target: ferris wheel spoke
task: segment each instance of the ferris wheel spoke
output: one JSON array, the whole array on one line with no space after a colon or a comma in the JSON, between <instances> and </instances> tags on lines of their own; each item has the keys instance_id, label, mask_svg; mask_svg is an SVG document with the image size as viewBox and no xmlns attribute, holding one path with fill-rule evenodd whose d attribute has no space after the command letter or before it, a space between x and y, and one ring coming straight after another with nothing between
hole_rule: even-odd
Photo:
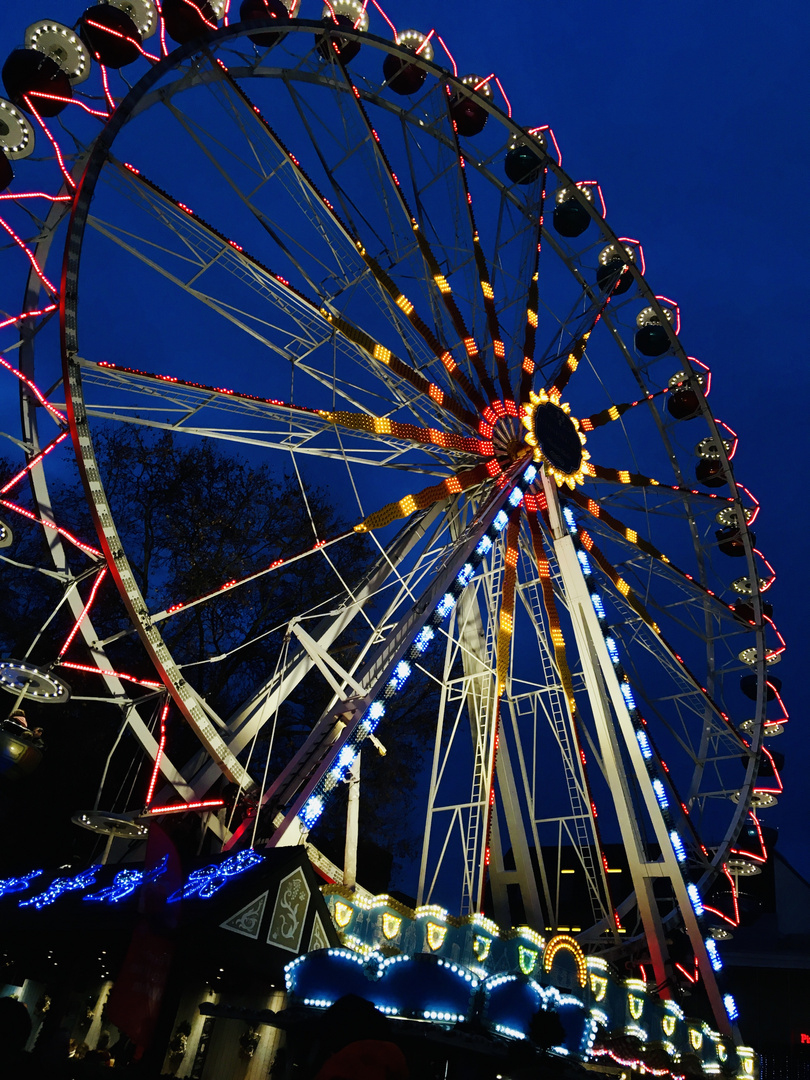
<instances>
[{"instance_id":1,"label":"ferris wheel spoke","mask_svg":"<svg viewBox=\"0 0 810 1080\"><path fill-rule=\"evenodd\" d=\"M687 583L691 591L710 601L715 609L727 616L734 608L720 600L712 590L705 586L692 575L681 569L666 555L655 546L639 535L637 531L627 526L607 510L603 504L585 496L575 489L565 497L587 512L594 521L603 523L630 548L634 548L645 555L657 561L665 567L668 575L677 576L682 582Z\"/></svg>"},{"instance_id":2,"label":"ferris wheel spoke","mask_svg":"<svg viewBox=\"0 0 810 1080\"><path fill-rule=\"evenodd\" d=\"M352 229L343 221L298 160L286 147L281 139L261 114L251 104L241 87L225 72L224 84L248 106L249 123L258 124L267 142L288 168L284 171L295 178L295 188L306 193L309 200L308 208L321 232L332 243L332 237L340 237L340 247L338 255L342 275L345 281L344 265L357 267L358 255L375 280L394 302L396 308L403 313L426 345L435 359L440 361L445 371L460 384L469 397L473 387L463 384L463 375L446 349L441 347L427 324L414 311L413 305L402 293L362 241L356 228ZM334 176L309 128L311 140L329 180L334 183ZM340 96L355 101L354 87ZM322 301L332 310L332 298L325 294ZM365 137L373 141L373 134L368 130Z\"/></svg>"},{"instance_id":3,"label":"ferris wheel spoke","mask_svg":"<svg viewBox=\"0 0 810 1080\"><path fill-rule=\"evenodd\" d=\"M129 229L127 240L118 229L92 217L88 223L136 258L282 357L303 367L305 358L328 346L337 330L341 339L363 350L368 364L379 371L386 368L430 399L431 407L444 409L470 424L474 423L472 416L462 409L439 387L431 383L377 341L347 319L332 314L228 241L216 230L143 177L121 169L122 174L129 183L148 192L147 205L153 209L158 220L177 236L186 251L182 257L195 268L189 280L180 277L143 250L144 241ZM242 285L246 285L265 302L270 302L277 318L286 316L286 323L268 323L253 311L244 313L211 294L204 293L192 284L213 268L226 271ZM330 386L339 387L341 382L325 370L320 375ZM273 335L281 337L285 344L279 345ZM353 398L347 396L347 404L358 404ZM446 364L454 363L448 354ZM265 327L274 333L268 337Z\"/></svg>"},{"instance_id":4,"label":"ferris wheel spoke","mask_svg":"<svg viewBox=\"0 0 810 1080\"><path fill-rule=\"evenodd\" d=\"M344 64L337 57L336 61L342 72L350 91L346 96L354 105L364 137L363 144L369 146L394 202L400 208L402 229L411 234L411 245L415 244L426 270L425 277L429 285L429 296L436 289L474 365L478 354L477 348L465 325L448 283L425 235L408 203L401 184L391 165L382 140L372 124L359 91L353 82ZM477 409L482 410L487 406L484 399L437 336L442 330L438 327L431 329L418 312L414 304L402 291L382 267L379 260L364 251L363 257L379 282L401 309L434 354ZM392 222L392 230L395 237L399 232L399 225Z\"/></svg>"}]
</instances>

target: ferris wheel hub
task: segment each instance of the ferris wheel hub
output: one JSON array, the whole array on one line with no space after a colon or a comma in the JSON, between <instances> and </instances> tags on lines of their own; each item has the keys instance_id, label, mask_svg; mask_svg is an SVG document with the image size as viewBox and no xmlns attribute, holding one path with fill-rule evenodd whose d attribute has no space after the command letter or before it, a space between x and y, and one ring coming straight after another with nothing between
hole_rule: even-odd
<instances>
[{"instance_id":1,"label":"ferris wheel hub","mask_svg":"<svg viewBox=\"0 0 810 1080\"><path fill-rule=\"evenodd\" d=\"M577 419L571 416L568 403L561 403L558 397L541 390L539 394L531 393L529 403L523 409L523 423L527 431L524 441L533 448L535 462L544 465L548 473L559 487L564 484L573 489L575 485L584 483L584 465L590 456L584 446L586 438Z\"/></svg>"}]
</instances>

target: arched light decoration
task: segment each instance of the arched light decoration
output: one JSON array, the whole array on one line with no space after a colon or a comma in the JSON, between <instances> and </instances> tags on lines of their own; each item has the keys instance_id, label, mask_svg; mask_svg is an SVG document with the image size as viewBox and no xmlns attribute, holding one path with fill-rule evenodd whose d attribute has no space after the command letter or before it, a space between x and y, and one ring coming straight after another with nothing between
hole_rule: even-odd
<instances>
[{"instance_id":1,"label":"arched light decoration","mask_svg":"<svg viewBox=\"0 0 810 1080\"><path fill-rule=\"evenodd\" d=\"M538 954L535 950L527 948L520 944L518 948L519 965L523 974L529 976L534 970L537 962Z\"/></svg>"},{"instance_id":2,"label":"arched light decoration","mask_svg":"<svg viewBox=\"0 0 810 1080\"><path fill-rule=\"evenodd\" d=\"M10 102L0 97L0 149L8 159L19 159L27 157L33 152L35 144L35 137L33 129L25 116Z\"/></svg>"},{"instance_id":3,"label":"arched light decoration","mask_svg":"<svg viewBox=\"0 0 810 1080\"><path fill-rule=\"evenodd\" d=\"M473 943L473 947L476 958L481 962L485 961L489 955L492 944L492 938L485 935L480 934L474 936Z\"/></svg>"},{"instance_id":4,"label":"arched light decoration","mask_svg":"<svg viewBox=\"0 0 810 1080\"><path fill-rule=\"evenodd\" d=\"M403 31L397 32L395 40L397 45L410 49L425 61L432 61L434 55L432 45L425 34L413 29L407 29Z\"/></svg>"},{"instance_id":5,"label":"arched light decoration","mask_svg":"<svg viewBox=\"0 0 810 1080\"><path fill-rule=\"evenodd\" d=\"M587 958L576 939L562 933L550 939L544 951L543 960L544 971L550 972L557 953L561 951L568 951L573 955L576 963L579 983L584 988L587 982L588 972Z\"/></svg>"},{"instance_id":6,"label":"arched light decoration","mask_svg":"<svg viewBox=\"0 0 810 1080\"><path fill-rule=\"evenodd\" d=\"M427 943L430 949L435 952L443 945L447 932L448 927L429 921L426 925L426 937Z\"/></svg>"},{"instance_id":7,"label":"arched light decoration","mask_svg":"<svg viewBox=\"0 0 810 1080\"><path fill-rule=\"evenodd\" d=\"M138 29L142 39L152 36L156 31L158 23L157 10L152 0L105 0L109 5L118 9L128 15ZM216 11L220 5L212 2L212 6ZM223 4L221 9L218 13L218 18L224 10Z\"/></svg>"},{"instance_id":8,"label":"arched light decoration","mask_svg":"<svg viewBox=\"0 0 810 1080\"><path fill-rule=\"evenodd\" d=\"M336 902L334 912L334 919L338 926L342 929L348 926L354 912L351 906L340 902Z\"/></svg>"},{"instance_id":9,"label":"arched light decoration","mask_svg":"<svg viewBox=\"0 0 810 1080\"><path fill-rule=\"evenodd\" d=\"M392 940L399 932L402 922L402 918L393 914L385 911L382 916L382 928L383 934L387 940Z\"/></svg>"},{"instance_id":10,"label":"arched light decoration","mask_svg":"<svg viewBox=\"0 0 810 1080\"><path fill-rule=\"evenodd\" d=\"M79 36L71 28L52 20L42 20L28 27L25 34L25 45L50 57L68 77L71 83L75 85L85 81L90 74L91 62L89 53Z\"/></svg>"},{"instance_id":11,"label":"arched light decoration","mask_svg":"<svg viewBox=\"0 0 810 1080\"><path fill-rule=\"evenodd\" d=\"M578 420L570 415L570 405L559 401L559 396L541 389L538 393L531 392L529 404L524 407L522 422L527 431L525 441L533 450L533 460L543 465L547 474L552 477L559 488L565 483L572 491L577 484L584 484L585 463L591 457L585 448L586 436L581 430Z\"/></svg>"},{"instance_id":12,"label":"arched light decoration","mask_svg":"<svg viewBox=\"0 0 810 1080\"><path fill-rule=\"evenodd\" d=\"M322 12L322 19L331 19L333 15L337 17L343 16L351 21L355 30L367 32L369 24L369 18L367 10L359 0L336 0L332 3L325 3ZM290 7L288 0L284 0L285 6Z\"/></svg>"}]
</instances>

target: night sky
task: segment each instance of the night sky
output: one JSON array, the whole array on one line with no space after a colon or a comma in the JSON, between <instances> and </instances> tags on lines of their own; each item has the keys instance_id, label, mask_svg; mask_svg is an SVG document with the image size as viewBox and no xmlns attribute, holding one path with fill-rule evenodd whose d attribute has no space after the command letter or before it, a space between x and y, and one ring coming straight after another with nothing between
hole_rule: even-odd
<instances>
[{"instance_id":1,"label":"night sky","mask_svg":"<svg viewBox=\"0 0 810 1080\"><path fill-rule=\"evenodd\" d=\"M400 28L437 29L452 50L461 71L498 74L509 96L516 121L528 127L550 123L562 150L562 165L576 179L598 179L606 198L608 220L618 234L638 238L644 246L648 281L655 291L680 303L683 347L713 370L712 411L740 435L734 475L761 500L756 542L779 575L769 597L789 649L778 670L791 720L786 734L768 745L786 753L785 793L776 808L763 813L763 823L780 827L779 849L806 876L810 876L804 768L808 754L801 679L808 661L804 630L805 569L803 551L808 520L801 444L809 384L803 330L808 304L808 217L804 170L808 167L805 109L809 88L806 59L810 12L806 4L679 0L671 4L518 2L510 5L456 0L391 2L389 13ZM3 4L0 27L4 55L21 42L25 27L37 14L72 24L82 11L78 0ZM8 379L0 385L0 427L14 431L17 393ZM737 693L726 703L733 716L748 712L744 697ZM318 17L321 5L303 0L305 17Z\"/></svg>"}]
</instances>

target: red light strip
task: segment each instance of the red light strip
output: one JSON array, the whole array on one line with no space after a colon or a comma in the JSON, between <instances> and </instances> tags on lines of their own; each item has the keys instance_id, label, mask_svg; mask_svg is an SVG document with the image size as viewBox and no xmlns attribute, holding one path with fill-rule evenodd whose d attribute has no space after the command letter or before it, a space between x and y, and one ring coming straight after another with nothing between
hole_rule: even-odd
<instances>
[{"instance_id":1,"label":"red light strip","mask_svg":"<svg viewBox=\"0 0 810 1080\"><path fill-rule=\"evenodd\" d=\"M718 427L722 428L732 436L732 446L728 453L729 460L733 459L738 446L739 439L736 433L725 423L716 418L715 421Z\"/></svg>"},{"instance_id":2,"label":"red light strip","mask_svg":"<svg viewBox=\"0 0 810 1080\"><path fill-rule=\"evenodd\" d=\"M153 0L159 15L161 51L163 57L168 56L168 48L166 42L166 36L165 21L163 17L162 9L160 0Z\"/></svg>"},{"instance_id":3,"label":"red light strip","mask_svg":"<svg viewBox=\"0 0 810 1080\"><path fill-rule=\"evenodd\" d=\"M167 701L164 705L161 711L159 724L160 728L159 742L145 803L148 808L151 804L157 780L159 774L160 764L165 747L166 739L166 720L169 709L169 702Z\"/></svg>"},{"instance_id":4,"label":"red light strip","mask_svg":"<svg viewBox=\"0 0 810 1080\"><path fill-rule=\"evenodd\" d=\"M76 184L66 167L59 145L40 115L33 103L29 95L25 94L23 98L35 118L53 147L60 169L69 188L76 190Z\"/></svg>"},{"instance_id":5,"label":"red light strip","mask_svg":"<svg viewBox=\"0 0 810 1080\"><path fill-rule=\"evenodd\" d=\"M90 26L101 31L106 34L135 46L142 55L147 59L156 63L161 59L145 51L139 41L109 27L85 17L84 20L85 25ZM212 29L216 29L216 24L207 23ZM100 58L98 54L94 54L97 61L101 64ZM197 7L193 3L191 6ZM185 0L188 4L189 0Z\"/></svg>"},{"instance_id":6,"label":"red light strip","mask_svg":"<svg viewBox=\"0 0 810 1080\"><path fill-rule=\"evenodd\" d=\"M176 613L181 610L185 610L220 595L223 592L248 583L268 573L280 568L285 567L312 554L317 550L324 549L346 538L355 534L355 530L351 529L327 540L321 540L300 552L286 558L275 560L267 566L258 571L243 578L226 582L210 592L202 594L188 602L179 602L159 613L150 617L153 623L160 621Z\"/></svg>"},{"instance_id":7,"label":"red light strip","mask_svg":"<svg viewBox=\"0 0 810 1080\"><path fill-rule=\"evenodd\" d=\"M693 984L697 983L699 979L699 965L696 957L694 971L691 975L678 961L675 965L678 970Z\"/></svg>"},{"instance_id":8,"label":"red light strip","mask_svg":"<svg viewBox=\"0 0 810 1080\"><path fill-rule=\"evenodd\" d=\"M506 104L507 108L507 114L511 119L512 113L512 109L511 104L498 77L495 77L495 82L498 87L501 94Z\"/></svg>"},{"instance_id":9,"label":"red light strip","mask_svg":"<svg viewBox=\"0 0 810 1080\"><path fill-rule=\"evenodd\" d=\"M36 197L47 199L51 202L71 202L73 198L69 195L54 196L43 192L22 192L18 193L8 193L0 194L0 201L10 200L14 201Z\"/></svg>"},{"instance_id":10,"label":"red light strip","mask_svg":"<svg viewBox=\"0 0 810 1080\"><path fill-rule=\"evenodd\" d=\"M17 513L36 523L57 533L80 550L96 558L103 558L102 552L81 541L70 532L45 519L39 517L24 508L1 498L0 505Z\"/></svg>"},{"instance_id":11,"label":"red light strip","mask_svg":"<svg viewBox=\"0 0 810 1080\"><path fill-rule=\"evenodd\" d=\"M70 432L64 432L59 435L38 454L17 474L0 489L0 495L6 494L33 468L48 454L68 436Z\"/></svg>"},{"instance_id":12,"label":"red light strip","mask_svg":"<svg viewBox=\"0 0 810 1080\"><path fill-rule=\"evenodd\" d=\"M737 490L745 493L753 504L753 508L744 508L747 509L751 509L751 516L747 520L747 524L749 527L753 525L760 511L760 503L752 493L748 489L737 482Z\"/></svg>"},{"instance_id":13,"label":"red light strip","mask_svg":"<svg viewBox=\"0 0 810 1080\"><path fill-rule=\"evenodd\" d=\"M46 400L35 384L1 357L0 364L4 367L13 375L25 384L44 408L61 424L67 424L67 417L58 410ZM40 310L23 313L1 324L0 329L12 323L28 317L32 317L49 313L57 309L58 305L54 304Z\"/></svg>"},{"instance_id":14,"label":"red light strip","mask_svg":"<svg viewBox=\"0 0 810 1080\"><path fill-rule=\"evenodd\" d=\"M398 32L395 26L377 1L378 0L372 0L375 7L382 16L393 32L395 41L396 41Z\"/></svg>"},{"instance_id":15,"label":"red light strip","mask_svg":"<svg viewBox=\"0 0 810 1080\"><path fill-rule=\"evenodd\" d=\"M754 811L750 809L748 815L754 823L760 848L760 854L738 848L729 848L731 853L749 858L764 865L767 861L767 851L762 833L761 827Z\"/></svg>"},{"instance_id":16,"label":"red light strip","mask_svg":"<svg viewBox=\"0 0 810 1080\"><path fill-rule=\"evenodd\" d=\"M780 646L778 649L767 651L765 654L766 663L771 658L782 654L786 649L786 642L770 616L764 615L764 619L772 628L780 642Z\"/></svg>"},{"instance_id":17,"label":"red light strip","mask_svg":"<svg viewBox=\"0 0 810 1080\"><path fill-rule=\"evenodd\" d=\"M105 96L111 111L114 112L117 107L110 90L107 71L107 67L101 63L100 66L102 80ZM163 24L161 19L161 27L163 30Z\"/></svg>"},{"instance_id":18,"label":"red light strip","mask_svg":"<svg viewBox=\"0 0 810 1080\"><path fill-rule=\"evenodd\" d=\"M760 582L760 592L765 592L770 588L776 579L776 575L774 569L765 557L758 549L754 548L754 552L765 564L771 576L767 582Z\"/></svg>"},{"instance_id":19,"label":"red light strip","mask_svg":"<svg viewBox=\"0 0 810 1080\"><path fill-rule=\"evenodd\" d=\"M427 45L435 33L435 29L431 29L420 45L415 52L417 57Z\"/></svg>"},{"instance_id":20,"label":"red light strip","mask_svg":"<svg viewBox=\"0 0 810 1080\"><path fill-rule=\"evenodd\" d=\"M674 332L677 337L680 334L681 326L680 306L674 301L664 296L655 295L655 299L663 305L665 305L672 309L675 317Z\"/></svg>"},{"instance_id":21,"label":"red light strip","mask_svg":"<svg viewBox=\"0 0 810 1080\"><path fill-rule=\"evenodd\" d=\"M24 242L4 219L0 216L0 226L4 229L26 256L31 264L35 272L41 281L50 292L53 297L58 297L58 291L53 284L45 275L42 269L33 254Z\"/></svg>"},{"instance_id":22,"label":"red light strip","mask_svg":"<svg viewBox=\"0 0 810 1080\"><path fill-rule=\"evenodd\" d=\"M591 188L596 190L599 196L602 208L602 217L606 218L607 214L606 209L606 205L603 193L600 184L595 180L585 180L581 181L577 181L575 186L579 188Z\"/></svg>"},{"instance_id":23,"label":"red light strip","mask_svg":"<svg viewBox=\"0 0 810 1080\"><path fill-rule=\"evenodd\" d=\"M98 590L103 580L107 573L107 567L105 566L96 577L92 587L87 601L83 609L63 645L58 655L59 661L64 656L91 608Z\"/></svg>"},{"instance_id":24,"label":"red light strip","mask_svg":"<svg viewBox=\"0 0 810 1080\"><path fill-rule=\"evenodd\" d=\"M646 275L646 264L642 246L639 241L632 238L624 237L618 237L617 239L619 243L632 245L637 249L640 263L640 271L642 275Z\"/></svg>"},{"instance_id":25,"label":"red light strip","mask_svg":"<svg viewBox=\"0 0 810 1080\"><path fill-rule=\"evenodd\" d=\"M146 687L152 689L165 689L162 683L146 680L110 669L100 668L68 661L60 660L58 666L69 669L91 674L112 677Z\"/></svg>"},{"instance_id":26,"label":"red light strip","mask_svg":"<svg viewBox=\"0 0 810 1080\"><path fill-rule=\"evenodd\" d=\"M210 809L224 806L224 800L220 799L215 799L181 804L176 804L164 806L149 807L145 813L149 816L153 816L161 814L179 813L192 810L203 809Z\"/></svg>"},{"instance_id":27,"label":"red light strip","mask_svg":"<svg viewBox=\"0 0 810 1080\"><path fill-rule=\"evenodd\" d=\"M782 794L784 790L780 775L777 769L772 755L763 744L760 751L765 754L770 761L777 787L768 787L764 786L764 780L762 784L755 781L752 790L756 793L761 793L777 795Z\"/></svg>"},{"instance_id":28,"label":"red light strip","mask_svg":"<svg viewBox=\"0 0 810 1080\"><path fill-rule=\"evenodd\" d=\"M562 154L558 143L553 131L549 125L544 125L528 129L528 133L534 135L540 133L547 134L550 138L555 148L559 165L562 166Z\"/></svg>"},{"instance_id":29,"label":"red light strip","mask_svg":"<svg viewBox=\"0 0 810 1080\"><path fill-rule=\"evenodd\" d=\"M437 34L437 39L439 42L450 61L453 69L454 76L458 77L458 69L455 60L448 47L440 35Z\"/></svg>"},{"instance_id":30,"label":"red light strip","mask_svg":"<svg viewBox=\"0 0 810 1080\"><path fill-rule=\"evenodd\" d=\"M72 98L67 98L61 95L51 94L44 91L29 91L31 97L62 102L67 105L76 105L91 115L105 119L109 119L110 113L105 111L97 110L93 109L80 100Z\"/></svg>"}]
</instances>

